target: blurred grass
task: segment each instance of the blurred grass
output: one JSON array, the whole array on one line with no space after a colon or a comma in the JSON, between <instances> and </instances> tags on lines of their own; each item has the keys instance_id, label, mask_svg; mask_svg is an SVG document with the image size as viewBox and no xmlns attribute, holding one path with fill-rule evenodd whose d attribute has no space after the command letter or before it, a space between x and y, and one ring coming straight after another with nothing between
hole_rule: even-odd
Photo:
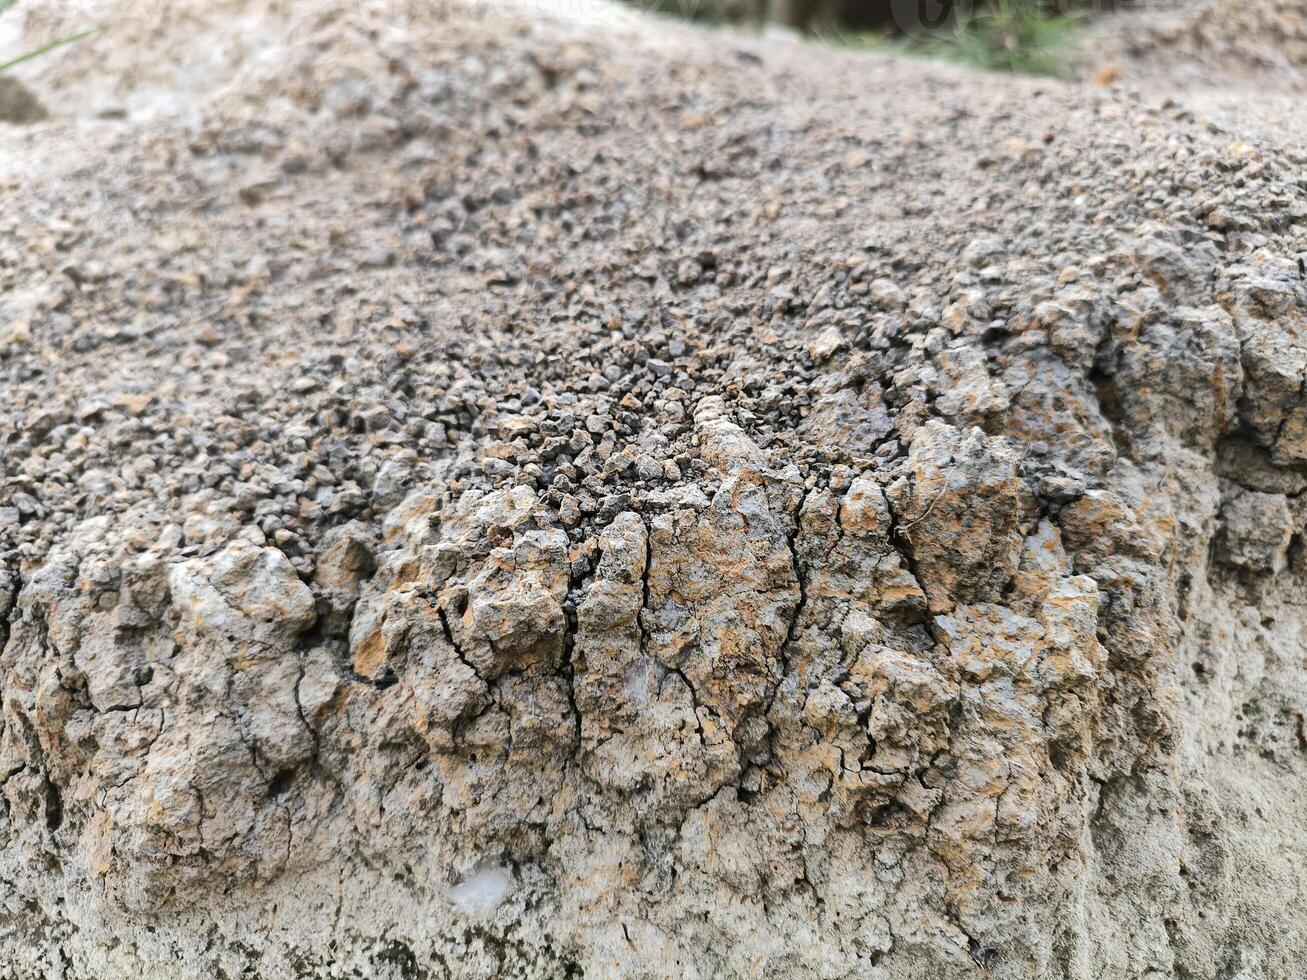
<instances>
[{"instance_id":1,"label":"blurred grass","mask_svg":"<svg viewBox=\"0 0 1307 980\"><path fill-rule=\"evenodd\" d=\"M708 24L722 24L727 20L719 2L715 0L643 0L638 4L647 11L687 21Z\"/></svg>"},{"instance_id":2,"label":"blurred grass","mask_svg":"<svg viewBox=\"0 0 1307 980\"><path fill-rule=\"evenodd\" d=\"M82 39L95 32L91 29L56 39L4 62L0 62L0 75L21 64L66 45ZM5 13L15 5L16 0L0 0L0 16Z\"/></svg>"},{"instance_id":3,"label":"blurred grass","mask_svg":"<svg viewBox=\"0 0 1307 980\"><path fill-rule=\"evenodd\" d=\"M832 45L887 50L902 54L946 60L983 69L1023 75L1068 77L1072 70L1087 17L1083 14L1065 12L1067 0L977 0L973 11L970 3L958 3L953 23L927 32L916 33L907 25L895 25L892 3L851 0L626 0L644 9L680 19L711 25L779 23Z\"/></svg>"},{"instance_id":4,"label":"blurred grass","mask_svg":"<svg viewBox=\"0 0 1307 980\"><path fill-rule=\"evenodd\" d=\"M1083 31L1083 17L1075 14L1049 14L1034 0L993 0L990 7L979 10L948 37L885 39L888 44L919 56L938 58L988 70L1024 75L1066 77L1070 74L1075 53Z\"/></svg>"}]
</instances>

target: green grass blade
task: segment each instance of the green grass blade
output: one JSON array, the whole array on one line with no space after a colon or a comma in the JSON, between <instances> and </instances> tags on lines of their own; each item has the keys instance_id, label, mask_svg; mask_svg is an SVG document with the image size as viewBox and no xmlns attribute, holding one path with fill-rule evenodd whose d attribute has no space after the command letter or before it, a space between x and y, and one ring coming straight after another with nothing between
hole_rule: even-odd
<instances>
[{"instance_id":1,"label":"green grass blade","mask_svg":"<svg viewBox=\"0 0 1307 980\"><path fill-rule=\"evenodd\" d=\"M0 75L16 66L61 47L76 42L96 32L94 28L52 41L7 62L0 63Z\"/></svg>"}]
</instances>

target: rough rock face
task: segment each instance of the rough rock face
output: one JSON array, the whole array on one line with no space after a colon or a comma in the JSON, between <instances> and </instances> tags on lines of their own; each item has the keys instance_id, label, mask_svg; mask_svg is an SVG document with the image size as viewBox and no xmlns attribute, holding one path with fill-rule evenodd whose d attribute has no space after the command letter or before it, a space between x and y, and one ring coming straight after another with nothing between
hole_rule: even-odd
<instances>
[{"instance_id":1,"label":"rough rock face","mask_svg":"<svg viewBox=\"0 0 1307 980\"><path fill-rule=\"evenodd\" d=\"M11 977L677 977L1279 980L1307 959L1304 537L1307 472L1307 160L1105 92L967 77L943 68L657 27L480 18L454 8L434 31L395 27L396 4L327 12L251 7L266 35L294 39L182 114L137 118L131 80L157 73L158 37L112 54L124 111L68 123L85 49L45 80L55 118L17 136L47 151L0 213L0 647L0 962ZM179 7L178 32L235 30L229 9ZM912 94L912 114L880 97L892 85Z\"/></svg>"}]
</instances>

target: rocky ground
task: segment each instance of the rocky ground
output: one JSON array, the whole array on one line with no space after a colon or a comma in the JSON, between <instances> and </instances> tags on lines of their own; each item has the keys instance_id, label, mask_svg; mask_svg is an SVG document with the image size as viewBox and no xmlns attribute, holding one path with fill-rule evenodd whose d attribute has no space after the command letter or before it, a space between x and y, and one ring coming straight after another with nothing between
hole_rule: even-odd
<instances>
[{"instance_id":1,"label":"rocky ground","mask_svg":"<svg viewBox=\"0 0 1307 980\"><path fill-rule=\"evenodd\" d=\"M1307 149L1119 86L1013 80L879 55L701 32L597 6L577 14L391 3L181 3L120 11L113 29L22 75L47 118L6 127L0 147L0 678L0 977L262 977L1289 978L1307 954L1305 579L1307 575Z\"/></svg>"},{"instance_id":2,"label":"rocky ground","mask_svg":"<svg viewBox=\"0 0 1307 980\"><path fill-rule=\"evenodd\" d=\"M1085 79L1125 86L1156 105L1169 103L1244 139L1255 137L1279 147L1291 143L1307 147L1307 113L1301 110L1307 95L1307 6L1300 0L1158 0L1139 8L1095 21L1082 42L1079 74Z\"/></svg>"}]
</instances>

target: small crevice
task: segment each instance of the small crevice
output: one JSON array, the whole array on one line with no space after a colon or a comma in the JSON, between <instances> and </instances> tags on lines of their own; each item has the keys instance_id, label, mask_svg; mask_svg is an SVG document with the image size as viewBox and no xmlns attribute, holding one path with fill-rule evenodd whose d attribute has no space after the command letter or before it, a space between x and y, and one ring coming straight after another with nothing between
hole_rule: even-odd
<instances>
[{"instance_id":1,"label":"small crevice","mask_svg":"<svg viewBox=\"0 0 1307 980\"><path fill-rule=\"evenodd\" d=\"M466 656L455 638L443 606L436 605L436 611L444 634L447 641L460 661L471 670L480 681L488 686L488 682L478 669Z\"/></svg>"},{"instance_id":2,"label":"small crevice","mask_svg":"<svg viewBox=\"0 0 1307 980\"><path fill-rule=\"evenodd\" d=\"M706 748L706 741L702 721L697 713L702 707L711 713L712 709L702 704L699 699L696 688L682 669L678 668L667 668L667 674L664 678L664 684L667 676L675 676L680 678L690 693L697 734L700 744Z\"/></svg>"},{"instance_id":3,"label":"small crevice","mask_svg":"<svg viewBox=\"0 0 1307 980\"><path fill-rule=\"evenodd\" d=\"M646 656L651 655L651 639L646 622L646 616L651 608L650 593L650 579L653 561L652 542L652 530L645 521L645 547L646 553L641 577L642 581L642 592L641 605L636 617L640 633L640 652Z\"/></svg>"},{"instance_id":4,"label":"small crevice","mask_svg":"<svg viewBox=\"0 0 1307 980\"><path fill-rule=\"evenodd\" d=\"M890 497L886 493L885 498L886 506L890 516L890 531L888 538L890 544L898 554L926 601L924 624L926 630L934 641L943 645L938 635L931 604L931 598L920 574L915 555L915 551L908 528L921 520L905 525L901 520Z\"/></svg>"},{"instance_id":5,"label":"small crevice","mask_svg":"<svg viewBox=\"0 0 1307 980\"><path fill-rule=\"evenodd\" d=\"M61 789L47 775L45 782L44 816L46 825L49 831L54 832L58 830L63 823L64 811Z\"/></svg>"},{"instance_id":6,"label":"small crevice","mask_svg":"<svg viewBox=\"0 0 1307 980\"><path fill-rule=\"evenodd\" d=\"M560 670L566 681L567 697L572 717L576 750L580 753L582 742L582 717L576 697L575 688L575 670L574 657L579 628L576 607L572 597L579 593L580 583L574 578L569 570L569 586L568 595L563 608L565 619L564 644L560 665Z\"/></svg>"}]
</instances>

